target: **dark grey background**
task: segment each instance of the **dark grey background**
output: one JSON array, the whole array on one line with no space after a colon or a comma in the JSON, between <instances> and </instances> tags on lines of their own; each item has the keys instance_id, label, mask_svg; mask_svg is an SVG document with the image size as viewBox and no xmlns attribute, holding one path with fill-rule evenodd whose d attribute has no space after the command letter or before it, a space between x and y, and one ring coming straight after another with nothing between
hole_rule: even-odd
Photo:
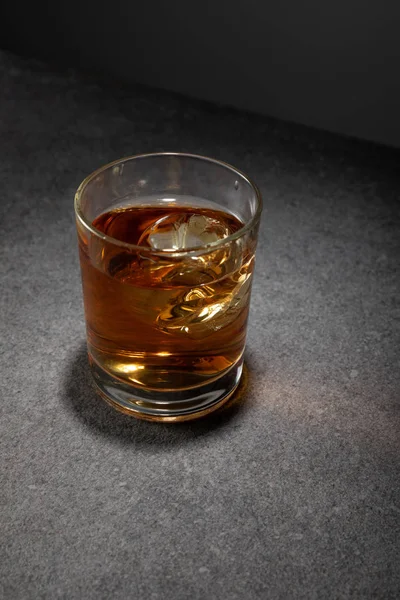
<instances>
[{"instance_id":1,"label":"dark grey background","mask_svg":"<svg viewBox=\"0 0 400 600\"><path fill-rule=\"evenodd\" d=\"M36 55L102 72L128 82L140 82L312 126L400 147L400 3L396 0L340 0L325 2L320 0L268 2L257 0L217 0L202 2L152 0L148 2L121 0L103 3L90 0L60 2L23 1L3 4L3 15L0 21L0 46L17 52Z\"/></svg>"},{"instance_id":2,"label":"dark grey background","mask_svg":"<svg viewBox=\"0 0 400 600\"><path fill-rule=\"evenodd\" d=\"M399 264L400 258L399 151L354 141L137 87L132 90L101 85L73 73L62 75L43 65L0 53L0 461L0 598L7 600L222 600L319 600L346 599L397 600L400 596L400 298ZM87 362L82 298L72 200L80 180L100 165L127 154L170 149L201 153L229 161L255 178L266 203L261 225L246 354L248 379L233 407L197 423L176 426L139 422L117 414L93 393Z\"/></svg>"}]
</instances>

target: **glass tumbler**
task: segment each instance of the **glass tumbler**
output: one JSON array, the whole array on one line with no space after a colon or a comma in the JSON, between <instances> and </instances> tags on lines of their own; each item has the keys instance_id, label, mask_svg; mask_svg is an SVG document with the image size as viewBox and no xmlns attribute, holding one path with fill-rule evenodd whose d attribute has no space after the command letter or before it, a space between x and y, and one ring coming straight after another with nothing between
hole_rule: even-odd
<instances>
[{"instance_id":1,"label":"glass tumbler","mask_svg":"<svg viewBox=\"0 0 400 600\"><path fill-rule=\"evenodd\" d=\"M123 158L101 168L82 181L75 197L75 212L78 235L89 361L95 384L100 395L116 408L130 415L152 420L175 421L190 419L206 414L223 404L233 393L241 377L258 228L262 207L260 194L256 186L242 173L228 164L201 156L176 153L158 153Z\"/></svg>"}]
</instances>

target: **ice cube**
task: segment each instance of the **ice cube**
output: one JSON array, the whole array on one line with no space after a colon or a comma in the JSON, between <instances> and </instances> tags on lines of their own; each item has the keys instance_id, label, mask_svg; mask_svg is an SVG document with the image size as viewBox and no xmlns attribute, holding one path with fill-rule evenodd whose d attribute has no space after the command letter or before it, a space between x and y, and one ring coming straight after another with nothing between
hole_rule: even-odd
<instances>
[{"instance_id":1,"label":"ice cube","mask_svg":"<svg viewBox=\"0 0 400 600\"><path fill-rule=\"evenodd\" d=\"M224 240L232 233L229 227L229 223L224 223L219 219L192 212L183 213L180 211L167 214L155 221L145 229L138 242L142 246L157 250L168 250L177 252L190 248L202 248L199 253L194 252L178 256L166 253L156 256L146 251L139 253L140 268L156 278L159 284L171 286L194 286L212 283L228 275L240 267L242 261L243 251L241 238L225 244L218 244L214 247L208 245L217 241Z\"/></svg>"},{"instance_id":2,"label":"ice cube","mask_svg":"<svg viewBox=\"0 0 400 600\"><path fill-rule=\"evenodd\" d=\"M183 250L189 248L197 248L226 238L230 233L229 228L218 220L204 215L187 213L186 214L172 213L157 220L144 231L139 241L139 245L148 245L156 250Z\"/></svg>"},{"instance_id":3,"label":"ice cube","mask_svg":"<svg viewBox=\"0 0 400 600\"><path fill-rule=\"evenodd\" d=\"M157 319L157 326L166 333L183 335L192 339L201 339L226 326L236 319L238 315L247 303L250 290L251 271L242 270L230 277L219 283L193 288L176 297L173 302L166 306L160 313Z\"/></svg>"}]
</instances>

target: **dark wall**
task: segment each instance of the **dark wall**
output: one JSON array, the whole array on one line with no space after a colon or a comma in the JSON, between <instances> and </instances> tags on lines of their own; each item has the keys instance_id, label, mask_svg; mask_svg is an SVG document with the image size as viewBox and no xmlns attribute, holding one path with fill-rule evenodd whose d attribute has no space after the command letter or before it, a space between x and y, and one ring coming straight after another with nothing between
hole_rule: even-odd
<instances>
[{"instance_id":1,"label":"dark wall","mask_svg":"<svg viewBox=\"0 0 400 600\"><path fill-rule=\"evenodd\" d=\"M319 0L266 2L262 0L215 0L211 2L169 1L154 0L146 3L133 0L120 0L102 5L93 0L49 3L21 2L9 7L0 24L0 45L15 51L60 60L69 65L99 70L129 81L140 82L228 104L277 117L379 142L400 146L400 2L377 0Z\"/></svg>"}]
</instances>

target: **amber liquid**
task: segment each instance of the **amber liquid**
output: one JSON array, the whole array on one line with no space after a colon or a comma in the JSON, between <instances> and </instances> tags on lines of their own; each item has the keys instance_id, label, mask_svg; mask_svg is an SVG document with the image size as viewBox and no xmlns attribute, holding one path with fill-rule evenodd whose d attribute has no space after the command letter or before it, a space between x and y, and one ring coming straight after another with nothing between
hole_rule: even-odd
<instances>
[{"instance_id":1,"label":"amber liquid","mask_svg":"<svg viewBox=\"0 0 400 600\"><path fill-rule=\"evenodd\" d=\"M79 231L80 253L90 358L110 374L123 382L153 390L180 390L198 386L214 380L226 372L239 361L244 349L254 257L254 248L247 247L243 238L204 251L181 254L165 250L171 234L177 244L182 243L181 231L190 226L199 237L211 243L222 230L225 235L234 233L244 226L239 219L229 213L203 208L156 205L123 208L103 214L93 221L93 227L110 237L129 244L139 244L140 248L125 247L91 234ZM161 234L160 242L151 234L155 232L167 235L167 242ZM154 243L164 247L158 254L154 252ZM189 236L186 240L192 243L198 239Z\"/></svg>"}]
</instances>

